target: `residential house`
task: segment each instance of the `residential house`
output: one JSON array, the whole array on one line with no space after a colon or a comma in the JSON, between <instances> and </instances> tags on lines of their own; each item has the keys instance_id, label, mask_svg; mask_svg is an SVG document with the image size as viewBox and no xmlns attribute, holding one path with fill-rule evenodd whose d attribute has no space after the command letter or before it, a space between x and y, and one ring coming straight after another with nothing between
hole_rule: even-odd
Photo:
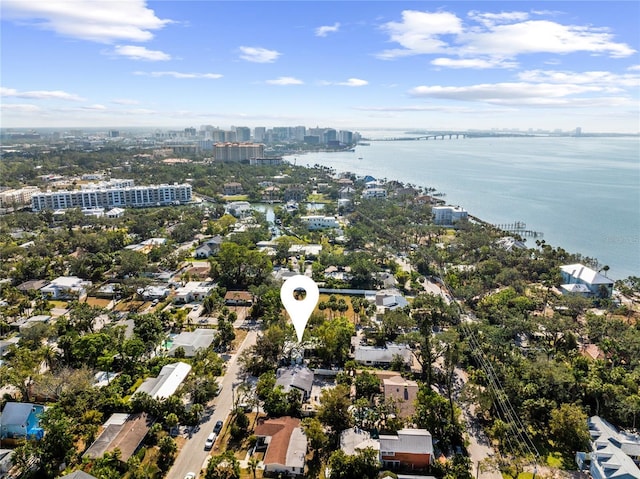
<instances>
[{"instance_id":1,"label":"residential house","mask_svg":"<svg viewBox=\"0 0 640 479\"><path fill-rule=\"evenodd\" d=\"M193 357L200 350L208 348L212 343L216 333L215 330L202 328L198 328L193 331L185 331L172 338L170 347L167 353L170 356L174 356L177 349L181 347L184 352L185 357Z\"/></svg>"},{"instance_id":2,"label":"residential house","mask_svg":"<svg viewBox=\"0 0 640 479\"><path fill-rule=\"evenodd\" d=\"M374 365L389 366L393 361L396 356L398 356L403 360L405 364L411 364L412 358L412 353L410 347L404 344L387 343L386 347L365 346L359 345L355 347L355 361L365 365L374 366Z\"/></svg>"},{"instance_id":3,"label":"residential house","mask_svg":"<svg viewBox=\"0 0 640 479\"><path fill-rule=\"evenodd\" d=\"M36 291L41 289L49 284L49 281L45 280L30 280L22 283L15 288L22 292Z\"/></svg>"},{"instance_id":4,"label":"residential house","mask_svg":"<svg viewBox=\"0 0 640 479\"><path fill-rule=\"evenodd\" d=\"M262 194L262 200L266 202L272 202L276 201L280 199L280 188L274 185L267 187L263 189Z\"/></svg>"},{"instance_id":5,"label":"residential house","mask_svg":"<svg viewBox=\"0 0 640 479\"><path fill-rule=\"evenodd\" d=\"M224 195L235 195L242 194L243 192L243 188L241 183L237 182L228 182L223 185L223 191Z\"/></svg>"},{"instance_id":6,"label":"residential house","mask_svg":"<svg viewBox=\"0 0 640 479\"><path fill-rule=\"evenodd\" d=\"M214 285L208 282L189 281L183 287L177 288L173 299L174 303L188 303L194 301L201 301L207 296L214 287Z\"/></svg>"},{"instance_id":7,"label":"residential house","mask_svg":"<svg viewBox=\"0 0 640 479\"><path fill-rule=\"evenodd\" d=\"M20 336L16 336L9 338L6 340L0 340L0 357L4 356L10 352L13 347L17 345L20 340Z\"/></svg>"},{"instance_id":8,"label":"residential house","mask_svg":"<svg viewBox=\"0 0 640 479\"><path fill-rule=\"evenodd\" d=\"M195 258L207 258L212 255L217 254L224 239L218 235L208 239L197 247L195 251Z\"/></svg>"},{"instance_id":9,"label":"residential house","mask_svg":"<svg viewBox=\"0 0 640 479\"><path fill-rule=\"evenodd\" d=\"M565 291L569 292L573 289L568 285L582 285L585 287L580 287L580 291L592 297L608 298L612 295L614 281L600 274L594 270L584 265L578 263L576 264L565 265L560 268L562 277L564 284L560 287Z\"/></svg>"},{"instance_id":10,"label":"residential house","mask_svg":"<svg viewBox=\"0 0 640 479\"><path fill-rule=\"evenodd\" d=\"M339 227L338 221L335 216L309 215L311 216L303 216L300 218L309 231L313 231Z\"/></svg>"},{"instance_id":11,"label":"residential house","mask_svg":"<svg viewBox=\"0 0 640 479\"><path fill-rule=\"evenodd\" d=\"M254 432L257 439L255 451L265 451L263 462L265 476L280 473L285 473L292 477L304 477L305 457L307 450L307 439L300 425L300 419L285 416L280 418L265 420L259 420Z\"/></svg>"},{"instance_id":12,"label":"residential house","mask_svg":"<svg viewBox=\"0 0 640 479\"><path fill-rule=\"evenodd\" d=\"M248 291L227 291L224 298L225 305L230 306L252 306L254 298L253 294Z\"/></svg>"},{"instance_id":13,"label":"residential house","mask_svg":"<svg viewBox=\"0 0 640 479\"><path fill-rule=\"evenodd\" d=\"M393 400L398 407L400 418L408 418L414 415L415 411L415 401L416 403L419 388L417 382L403 378L402 376L398 375L390 378L383 378L383 386L384 396L386 400Z\"/></svg>"},{"instance_id":14,"label":"residential house","mask_svg":"<svg viewBox=\"0 0 640 479\"><path fill-rule=\"evenodd\" d=\"M640 479L640 434L633 434L621 431L611 424L598 416L592 416L588 421L592 449L590 453L582 452L576 453L576 461L580 470L585 469L587 462L590 462L589 469L590 474L593 479Z\"/></svg>"},{"instance_id":15,"label":"residential house","mask_svg":"<svg viewBox=\"0 0 640 479\"><path fill-rule=\"evenodd\" d=\"M395 469L399 468L424 469L428 467L431 461L433 454L432 434L426 429L413 429L405 428L397 431L397 435L380 435L379 439L380 443L380 453L379 458L384 468L388 468Z\"/></svg>"},{"instance_id":16,"label":"residential house","mask_svg":"<svg viewBox=\"0 0 640 479\"><path fill-rule=\"evenodd\" d=\"M306 259L312 259L317 258L320 254L322 250L322 244L292 244L288 251L289 254L295 256L304 255Z\"/></svg>"},{"instance_id":17,"label":"residential house","mask_svg":"<svg viewBox=\"0 0 640 479\"><path fill-rule=\"evenodd\" d=\"M399 290L395 289L390 289L386 290L383 290L376 292L375 301L377 307L383 310L390 310L401 309L405 307L409 304L405 297L401 294Z\"/></svg>"},{"instance_id":18,"label":"residential house","mask_svg":"<svg viewBox=\"0 0 640 479\"><path fill-rule=\"evenodd\" d=\"M155 399L164 399L174 394L187 376L191 370L191 365L183 362L175 362L177 363L168 364L163 367L157 377L146 379L136 390L134 395L143 392L148 394Z\"/></svg>"},{"instance_id":19,"label":"residential house","mask_svg":"<svg viewBox=\"0 0 640 479\"><path fill-rule=\"evenodd\" d=\"M235 201L227 204L225 208L226 213L230 214L237 218L242 218L250 214L251 210L251 204L246 201Z\"/></svg>"},{"instance_id":20,"label":"residential house","mask_svg":"<svg viewBox=\"0 0 640 479\"><path fill-rule=\"evenodd\" d=\"M293 366L295 367L283 368L279 368L277 371L276 386L282 386L285 393L288 393L291 389L301 391L303 402L308 400L311 395L314 376L313 371L305 366Z\"/></svg>"},{"instance_id":21,"label":"residential house","mask_svg":"<svg viewBox=\"0 0 640 479\"><path fill-rule=\"evenodd\" d=\"M13 439L17 440L26 439L35 439L40 440L44 436L44 432L40 425L40 416L44 411L44 406L30 403L7 402L0 416L0 439Z\"/></svg>"},{"instance_id":22,"label":"residential house","mask_svg":"<svg viewBox=\"0 0 640 479\"><path fill-rule=\"evenodd\" d=\"M83 457L92 458L100 458L107 452L112 452L117 448L120 452L119 459L122 463L126 463L138 450L142 444L148 432L154 421L146 413L132 414L114 413L103 426L102 432L89 448L84 452Z\"/></svg>"},{"instance_id":23,"label":"residential house","mask_svg":"<svg viewBox=\"0 0 640 479\"><path fill-rule=\"evenodd\" d=\"M20 320L10 325L13 327L18 327L20 331L24 331L24 330L28 329L37 324L49 324L51 317L50 315L35 315L37 316L32 316L28 318Z\"/></svg>"},{"instance_id":24,"label":"residential house","mask_svg":"<svg viewBox=\"0 0 640 479\"><path fill-rule=\"evenodd\" d=\"M367 199L381 198L385 198L387 197L387 193L386 189L378 187L372 187L370 188L366 188L362 193L362 198Z\"/></svg>"},{"instance_id":25,"label":"residential house","mask_svg":"<svg viewBox=\"0 0 640 479\"><path fill-rule=\"evenodd\" d=\"M372 439L369 432L356 427L343 430L340 435L340 447L343 452L349 456L357 454L360 451L370 448L378 452L380 449L380 442L376 439Z\"/></svg>"},{"instance_id":26,"label":"residential house","mask_svg":"<svg viewBox=\"0 0 640 479\"><path fill-rule=\"evenodd\" d=\"M113 219L122 217L124 215L125 211L123 208L115 207L106 212L106 216L109 218Z\"/></svg>"},{"instance_id":27,"label":"residential house","mask_svg":"<svg viewBox=\"0 0 640 479\"><path fill-rule=\"evenodd\" d=\"M348 185L343 187L338 191L338 195L339 199L352 199L356 192L355 188L352 188L354 187Z\"/></svg>"},{"instance_id":28,"label":"residential house","mask_svg":"<svg viewBox=\"0 0 640 479\"><path fill-rule=\"evenodd\" d=\"M138 293L146 300L159 300L167 298L171 292L171 289L166 285L149 285L144 288L139 288Z\"/></svg>"},{"instance_id":29,"label":"residential house","mask_svg":"<svg viewBox=\"0 0 640 479\"><path fill-rule=\"evenodd\" d=\"M55 279L45 286L40 289L43 294L51 296L52 299L80 298L84 297L86 294L86 289L93 284L89 281L86 281L74 276L62 276Z\"/></svg>"}]
</instances>

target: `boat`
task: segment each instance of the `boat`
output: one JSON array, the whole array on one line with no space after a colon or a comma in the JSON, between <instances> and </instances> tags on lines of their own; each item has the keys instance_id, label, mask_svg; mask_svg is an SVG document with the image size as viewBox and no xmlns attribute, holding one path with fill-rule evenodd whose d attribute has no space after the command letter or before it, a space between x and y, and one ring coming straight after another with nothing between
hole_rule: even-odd
<instances>
[{"instance_id":1,"label":"boat","mask_svg":"<svg viewBox=\"0 0 640 479\"><path fill-rule=\"evenodd\" d=\"M358 160L362 160L364 158L362 157L358 157Z\"/></svg>"}]
</instances>

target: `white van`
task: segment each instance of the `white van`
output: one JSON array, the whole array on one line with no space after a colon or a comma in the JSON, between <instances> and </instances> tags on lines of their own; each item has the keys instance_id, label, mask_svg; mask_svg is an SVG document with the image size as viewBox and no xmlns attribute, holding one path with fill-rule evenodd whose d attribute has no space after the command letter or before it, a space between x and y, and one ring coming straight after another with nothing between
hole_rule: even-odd
<instances>
[{"instance_id":1,"label":"white van","mask_svg":"<svg viewBox=\"0 0 640 479\"><path fill-rule=\"evenodd\" d=\"M205 442L204 449L208 450L212 449L214 443L218 435L214 432L212 432L207 438Z\"/></svg>"}]
</instances>

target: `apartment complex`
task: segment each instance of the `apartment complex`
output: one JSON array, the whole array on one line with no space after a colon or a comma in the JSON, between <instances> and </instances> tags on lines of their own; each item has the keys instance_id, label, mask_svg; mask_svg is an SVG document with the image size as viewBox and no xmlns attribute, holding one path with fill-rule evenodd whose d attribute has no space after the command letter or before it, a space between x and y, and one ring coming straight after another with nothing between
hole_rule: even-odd
<instances>
[{"instance_id":1,"label":"apartment complex","mask_svg":"<svg viewBox=\"0 0 640 479\"><path fill-rule=\"evenodd\" d=\"M440 225L452 225L461 220L468 219L468 212L462 208L458 206L432 206L432 212L434 216L434 223Z\"/></svg>"},{"instance_id":2,"label":"apartment complex","mask_svg":"<svg viewBox=\"0 0 640 479\"><path fill-rule=\"evenodd\" d=\"M112 182L89 185L79 190L65 190L42 192L33 194L31 199L32 209L35 213L45 209L60 210L73 208L90 209L97 208L162 206L188 203L192 201L192 187L188 184L134 186L134 180L117 180Z\"/></svg>"},{"instance_id":3,"label":"apartment complex","mask_svg":"<svg viewBox=\"0 0 640 479\"><path fill-rule=\"evenodd\" d=\"M253 158L264 158L264 144L258 143L218 143L214 145L214 157L216 161L236 162L247 161Z\"/></svg>"}]
</instances>

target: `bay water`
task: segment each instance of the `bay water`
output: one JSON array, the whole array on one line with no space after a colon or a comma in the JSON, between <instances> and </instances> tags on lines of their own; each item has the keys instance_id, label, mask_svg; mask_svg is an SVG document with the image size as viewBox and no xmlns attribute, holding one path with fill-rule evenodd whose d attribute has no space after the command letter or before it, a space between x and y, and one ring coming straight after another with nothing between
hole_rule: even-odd
<instances>
[{"instance_id":1,"label":"bay water","mask_svg":"<svg viewBox=\"0 0 640 479\"><path fill-rule=\"evenodd\" d=\"M437 140L371 141L368 146L357 146L354 152L317 152L285 157L291 163L313 166L317 164L333 168L338 172L348 171L360 175L370 175L378 179L397 180L417 186L435 188L448 204L463 206L471 215L493 224L511 224L517 221L525 223L527 229L542 232L543 238L527 238L527 244L533 248L536 239L544 239L547 244L599 260L600 265L609 265L608 277L619 279L640 275L640 139L636 137L493 137Z\"/></svg>"}]
</instances>

